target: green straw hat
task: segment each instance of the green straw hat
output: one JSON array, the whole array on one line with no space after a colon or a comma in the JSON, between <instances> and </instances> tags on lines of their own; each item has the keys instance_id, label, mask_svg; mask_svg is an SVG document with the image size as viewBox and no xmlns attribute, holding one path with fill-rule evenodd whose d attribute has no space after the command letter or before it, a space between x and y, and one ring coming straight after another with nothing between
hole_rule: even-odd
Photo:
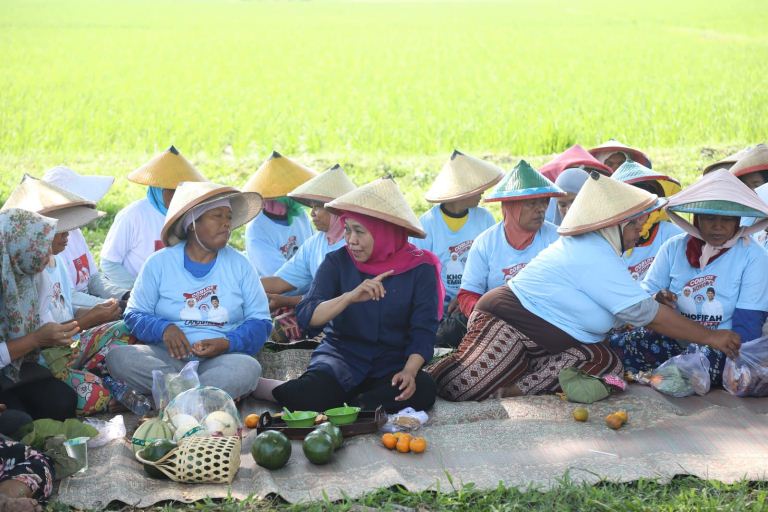
<instances>
[{"instance_id":1,"label":"green straw hat","mask_svg":"<svg viewBox=\"0 0 768 512\"><path fill-rule=\"evenodd\" d=\"M524 200L539 198L561 197L567 194L524 160L521 160L513 169L509 171L494 189L489 196L485 197L485 202L501 201Z\"/></svg>"},{"instance_id":2,"label":"green straw hat","mask_svg":"<svg viewBox=\"0 0 768 512\"><path fill-rule=\"evenodd\" d=\"M663 189L666 197L670 197L675 194L681 191L681 185L677 180L657 171L651 169L633 160L626 160L614 173L610 178L629 184L634 184L653 181L657 182Z\"/></svg>"}]
</instances>

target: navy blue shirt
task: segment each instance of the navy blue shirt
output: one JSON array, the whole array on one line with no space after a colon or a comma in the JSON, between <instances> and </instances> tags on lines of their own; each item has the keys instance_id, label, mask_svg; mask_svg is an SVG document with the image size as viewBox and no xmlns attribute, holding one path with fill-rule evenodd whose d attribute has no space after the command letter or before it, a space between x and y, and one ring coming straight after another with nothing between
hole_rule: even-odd
<instances>
[{"instance_id":1,"label":"navy blue shirt","mask_svg":"<svg viewBox=\"0 0 768 512\"><path fill-rule=\"evenodd\" d=\"M379 301L367 301L350 305L323 328L325 340L313 353L308 370L317 370L332 374L347 392L369 378L386 377L402 370L410 354L420 354L427 362L432 358L434 349L438 306L436 273L432 265L424 264L398 275L391 276L382 281L387 294ZM327 254L320 266L308 292L296 308L298 323L304 331L310 331L309 322L318 304L352 290L364 280L374 277L360 272L354 265L346 249L342 248Z\"/></svg>"}]
</instances>

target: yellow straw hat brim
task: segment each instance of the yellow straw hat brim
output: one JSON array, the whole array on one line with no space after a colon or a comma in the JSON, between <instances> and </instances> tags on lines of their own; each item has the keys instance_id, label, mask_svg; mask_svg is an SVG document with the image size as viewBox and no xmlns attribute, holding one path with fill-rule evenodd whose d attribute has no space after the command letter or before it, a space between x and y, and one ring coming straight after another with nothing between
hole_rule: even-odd
<instances>
[{"instance_id":1,"label":"yellow straw hat brim","mask_svg":"<svg viewBox=\"0 0 768 512\"><path fill-rule=\"evenodd\" d=\"M169 207L165 222L161 232L161 239L164 245L172 246L187 238L182 229L182 221L185 215L195 207L223 199L229 199L232 211L231 231L245 224L258 215L262 208L263 201L260 195L254 192L242 192L232 187L206 182L191 182L179 184Z\"/></svg>"},{"instance_id":2,"label":"yellow straw hat brim","mask_svg":"<svg viewBox=\"0 0 768 512\"><path fill-rule=\"evenodd\" d=\"M180 182L202 182L207 180L188 160L181 155L175 147L171 145L169 149L155 156L148 162L132 172L127 176L128 180L138 184L166 189L176 189Z\"/></svg>"},{"instance_id":3,"label":"yellow straw hat brim","mask_svg":"<svg viewBox=\"0 0 768 512\"><path fill-rule=\"evenodd\" d=\"M478 195L499 182L504 175L504 171L495 165L467 154L454 150L450 158L444 165L425 196L426 200L433 203L441 203L460 200Z\"/></svg>"},{"instance_id":4,"label":"yellow straw hat brim","mask_svg":"<svg viewBox=\"0 0 768 512\"><path fill-rule=\"evenodd\" d=\"M405 228L408 233L417 238L425 238L426 234L420 222L410 207L396 183L391 177L377 179L370 183L355 189L326 204L325 207L333 213L340 214L346 211L357 213L380 219L395 225Z\"/></svg>"},{"instance_id":5,"label":"yellow straw hat brim","mask_svg":"<svg viewBox=\"0 0 768 512\"><path fill-rule=\"evenodd\" d=\"M284 156L275 151L259 168L246 183L243 188L243 192L257 192L266 200L284 197L301 185L319 174L315 171Z\"/></svg>"},{"instance_id":6,"label":"yellow straw hat brim","mask_svg":"<svg viewBox=\"0 0 768 512\"><path fill-rule=\"evenodd\" d=\"M310 206L312 202L321 203L327 203L355 189L355 185L346 174L341 166L337 164L336 165L300 185L287 195L291 198L305 205Z\"/></svg>"}]
</instances>

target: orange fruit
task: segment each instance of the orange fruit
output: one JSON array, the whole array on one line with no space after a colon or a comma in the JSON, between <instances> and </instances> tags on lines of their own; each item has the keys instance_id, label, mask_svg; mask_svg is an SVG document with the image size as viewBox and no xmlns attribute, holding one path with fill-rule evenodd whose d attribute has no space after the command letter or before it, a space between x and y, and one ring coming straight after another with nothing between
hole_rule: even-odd
<instances>
[{"instance_id":1,"label":"orange fruit","mask_svg":"<svg viewBox=\"0 0 768 512\"><path fill-rule=\"evenodd\" d=\"M411 439L409 444L409 448L412 453L422 453L426 450L427 444L426 440L422 437L416 437Z\"/></svg>"},{"instance_id":2,"label":"orange fruit","mask_svg":"<svg viewBox=\"0 0 768 512\"><path fill-rule=\"evenodd\" d=\"M581 422L585 422L588 420L589 414L587 409L583 407L576 407L573 411L573 416L574 420Z\"/></svg>"},{"instance_id":3,"label":"orange fruit","mask_svg":"<svg viewBox=\"0 0 768 512\"><path fill-rule=\"evenodd\" d=\"M401 438L397 441L396 448L398 452L403 453L408 453L410 450L410 442L412 440L408 437L401 436Z\"/></svg>"},{"instance_id":4,"label":"orange fruit","mask_svg":"<svg viewBox=\"0 0 768 512\"><path fill-rule=\"evenodd\" d=\"M610 428L616 430L622 427L623 423L620 417L619 417L614 414L609 414L605 419L605 424Z\"/></svg>"},{"instance_id":5,"label":"orange fruit","mask_svg":"<svg viewBox=\"0 0 768 512\"><path fill-rule=\"evenodd\" d=\"M626 424L628 420L628 415L627 411L623 410L621 410L614 413L613 414L621 420L623 424Z\"/></svg>"},{"instance_id":6,"label":"orange fruit","mask_svg":"<svg viewBox=\"0 0 768 512\"><path fill-rule=\"evenodd\" d=\"M405 438L409 440L413 437L410 433L402 432L403 431L399 431L392 434L399 440Z\"/></svg>"},{"instance_id":7,"label":"orange fruit","mask_svg":"<svg viewBox=\"0 0 768 512\"><path fill-rule=\"evenodd\" d=\"M384 433L381 438L382 444L387 448L391 450L395 448L398 441L397 437L391 433Z\"/></svg>"},{"instance_id":8,"label":"orange fruit","mask_svg":"<svg viewBox=\"0 0 768 512\"><path fill-rule=\"evenodd\" d=\"M255 414L250 414L245 417L244 423L247 428L251 428L252 429L257 427L260 418L259 415L254 413Z\"/></svg>"}]
</instances>

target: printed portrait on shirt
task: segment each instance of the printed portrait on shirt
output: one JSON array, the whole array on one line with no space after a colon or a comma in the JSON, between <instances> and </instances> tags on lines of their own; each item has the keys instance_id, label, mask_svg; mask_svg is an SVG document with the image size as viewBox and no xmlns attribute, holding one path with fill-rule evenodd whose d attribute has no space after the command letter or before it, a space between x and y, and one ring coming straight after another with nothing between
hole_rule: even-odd
<instances>
[{"instance_id":1,"label":"printed portrait on shirt","mask_svg":"<svg viewBox=\"0 0 768 512\"><path fill-rule=\"evenodd\" d=\"M298 250L297 236L291 235L286 243L280 247L281 253L286 260L290 259Z\"/></svg>"},{"instance_id":2,"label":"printed portrait on shirt","mask_svg":"<svg viewBox=\"0 0 768 512\"><path fill-rule=\"evenodd\" d=\"M183 293L183 297L184 305L180 312L180 319L185 321L185 325L203 326L203 325L220 327L226 324L229 320L229 313L226 307L222 304L221 299L217 292L218 285L210 285L196 291Z\"/></svg>"},{"instance_id":3,"label":"printed portrait on shirt","mask_svg":"<svg viewBox=\"0 0 768 512\"><path fill-rule=\"evenodd\" d=\"M472 245L474 240L466 240L456 245L448 247L449 259L445 262L446 280L447 286L453 286L457 287L461 285L465 265L467 260L468 252Z\"/></svg>"},{"instance_id":4,"label":"printed portrait on shirt","mask_svg":"<svg viewBox=\"0 0 768 512\"><path fill-rule=\"evenodd\" d=\"M91 271L89 265L88 259L86 254L81 255L73 260L73 264L75 269L76 277L76 284L79 285L85 283L89 280Z\"/></svg>"},{"instance_id":5,"label":"printed portrait on shirt","mask_svg":"<svg viewBox=\"0 0 768 512\"><path fill-rule=\"evenodd\" d=\"M724 314L722 304L718 298L715 283L718 277L714 275L706 275L697 277L688 281L678 295L677 305L678 309L682 314L690 319L695 321L706 327L715 328L723 321Z\"/></svg>"}]
</instances>

